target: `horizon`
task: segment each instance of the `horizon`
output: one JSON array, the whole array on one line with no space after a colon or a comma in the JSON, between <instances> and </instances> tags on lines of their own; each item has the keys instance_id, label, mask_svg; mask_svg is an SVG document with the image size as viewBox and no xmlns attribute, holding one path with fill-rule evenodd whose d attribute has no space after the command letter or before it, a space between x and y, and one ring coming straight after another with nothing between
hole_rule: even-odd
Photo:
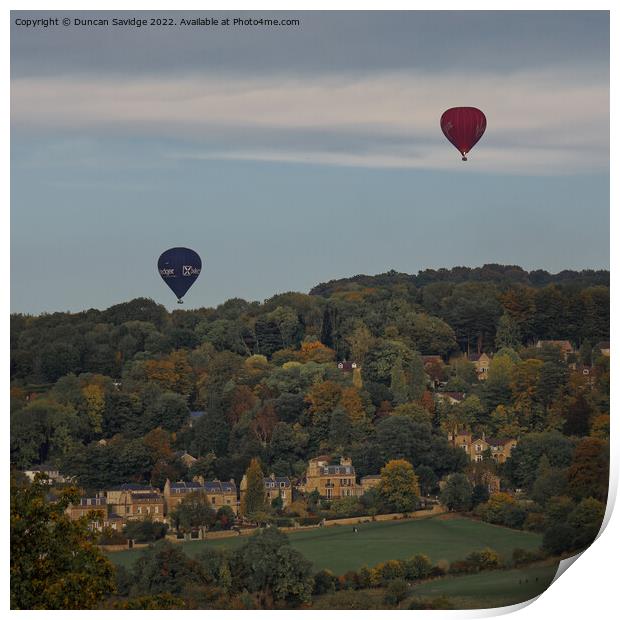
<instances>
[{"instance_id":1,"label":"horizon","mask_svg":"<svg viewBox=\"0 0 620 620\"><path fill-rule=\"evenodd\" d=\"M563 269L553 272L543 268L526 269L519 265L512 264L486 263L478 266L455 265L448 267L428 267L419 270L415 273L401 272L391 269L384 272L374 274L362 273L323 280L315 283L307 291L295 290L282 290L260 299L252 299L236 296L230 297L212 305L197 306L185 301L181 304L177 304L174 300L167 302L157 300L151 297L140 295L127 299L115 302L105 307L96 307L92 306L74 310L65 309L43 310L37 313L31 312L11 311L11 316L18 315L34 317L56 314L79 314L93 310L101 312L105 311L112 307L139 299L147 299L165 308L168 313L178 310L193 310L216 309L231 300L240 300L250 304L257 303L262 305L274 298L282 295L293 294L310 295L313 288L344 280L353 280L357 278L373 278L393 273L399 275L409 276L414 278L427 271L450 271L456 269L467 269L474 270L492 266L520 269L529 275L535 272L545 272L551 277L556 277L564 273L575 273L575 274L604 272L610 274L610 269L601 268ZM191 299L192 288L186 295ZM199 286L199 279L194 286ZM491 280L481 280L480 282L493 281ZM169 296L174 297L171 291ZM321 297L320 293L315 295Z\"/></svg>"}]
</instances>

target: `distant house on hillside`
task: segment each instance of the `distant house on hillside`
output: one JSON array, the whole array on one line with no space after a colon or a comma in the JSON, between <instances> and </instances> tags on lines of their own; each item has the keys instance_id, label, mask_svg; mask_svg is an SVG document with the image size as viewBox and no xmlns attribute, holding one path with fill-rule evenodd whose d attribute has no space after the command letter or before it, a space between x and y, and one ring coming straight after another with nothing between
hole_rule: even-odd
<instances>
[{"instance_id":1,"label":"distant house on hillside","mask_svg":"<svg viewBox=\"0 0 620 620\"><path fill-rule=\"evenodd\" d=\"M164 521L164 499L159 490L149 485L126 483L106 491L106 503L108 507L110 517L117 517L126 521L143 520L149 518L155 521Z\"/></svg>"},{"instance_id":2,"label":"distant house on hillside","mask_svg":"<svg viewBox=\"0 0 620 620\"><path fill-rule=\"evenodd\" d=\"M466 397L466 393L462 392L436 392L435 397L439 400L446 402L453 405L462 402Z\"/></svg>"},{"instance_id":3,"label":"distant house on hillside","mask_svg":"<svg viewBox=\"0 0 620 620\"><path fill-rule=\"evenodd\" d=\"M344 372L352 372L357 369L361 369L361 365L354 361L339 361L337 364L337 368Z\"/></svg>"},{"instance_id":4,"label":"distant house on hillside","mask_svg":"<svg viewBox=\"0 0 620 620\"><path fill-rule=\"evenodd\" d=\"M475 367L477 375L478 380L486 380L488 376L489 366L490 368L491 357L485 353L479 354L470 354L468 357L469 361L473 363Z\"/></svg>"},{"instance_id":5,"label":"distant house on hillside","mask_svg":"<svg viewBox=\"0 0 620 620\"><path fill-rule=\"evenodd\" d=\"M49 479L49 484L70 482L71 478L63 476L58 469L50 465L40 465L42 466L33 467L22 472L27 476L30 482L33 482L36 475L41 474L46 475Z\"/></svg>"},{"instance_id":6,"label":"distant house on hillside","mask_svg":"<svg viewBox=\"0 0 620 620\"><path fill-rule=\"evenodd\" d=\"M504 463L510 457L512 450L517 444L517 440L512 438L505 439L501 438L487 438L483 432L482 437L474 439L471 433L461 430L448 434L448 440L453 446L465 450L471 461L478 462L483 461L485 452L489 451L492 458L498 463Z\"/></svg>"},{"instance_id":7,"label":"distant house on hillside","mask_svg":"<svg viewBox=\"0 0 620 620\"><path fill-rule=\"evenodd\" d=\"M596 351L600 352L603 356L610 357L610 342L608 341L602 341L598 343L597 343L595 347Z\"/></svg>"}]
</instances>

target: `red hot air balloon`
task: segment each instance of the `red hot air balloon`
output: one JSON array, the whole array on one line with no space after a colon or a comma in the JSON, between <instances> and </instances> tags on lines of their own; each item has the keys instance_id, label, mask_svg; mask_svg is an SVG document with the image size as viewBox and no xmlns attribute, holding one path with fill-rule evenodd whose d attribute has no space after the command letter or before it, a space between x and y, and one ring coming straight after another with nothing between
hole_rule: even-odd
<instances>
[{"instance_id":1,"label":"red hot air balloon","mask_svg":"<svg viewBox=\"0 0 620 620\"><path fill-rule=\"evenodd\" d=\"M447 110L442 114L440 122L441 129L446 137L458 150L461 153L463 161L467 161L467 154L479 140L485 132L486 126L486 117L482 111L474 107L455 107Z\"/></svg>"}]
</instances>

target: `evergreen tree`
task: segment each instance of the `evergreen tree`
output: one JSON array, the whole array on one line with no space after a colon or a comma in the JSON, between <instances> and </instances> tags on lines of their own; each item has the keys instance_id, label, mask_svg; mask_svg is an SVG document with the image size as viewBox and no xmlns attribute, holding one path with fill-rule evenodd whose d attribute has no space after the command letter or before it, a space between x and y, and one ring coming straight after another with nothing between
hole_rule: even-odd
<instances>
[{"instance_id":1,"label":"evergreen tree","mask_svg":"<svg viewBox=\"0 0 620 620\"><path fill-rule=\"evenodd\" d=\"M247 486L241 501L241 510L242 514L250 516L266 511L266 506L264 482L264 476L258 459L253 458L245 473Z\"/></svg>"}]
</instances>

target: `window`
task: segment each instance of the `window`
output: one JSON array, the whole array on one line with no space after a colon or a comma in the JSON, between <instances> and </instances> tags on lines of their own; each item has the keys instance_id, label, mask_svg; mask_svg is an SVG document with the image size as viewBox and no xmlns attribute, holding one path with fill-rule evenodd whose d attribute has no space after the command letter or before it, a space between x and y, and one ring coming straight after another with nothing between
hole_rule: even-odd
<instances>
[{"instance_id":1,"label":"window","mask_svg":"<svg viewBox=\"0 0 620 620\"><path fill-rule=\"evenodd\" d=\"M477 451L475 452L480 452L482 448L480 444L476 444L475 450Z\"/></svg>"},{"instance_id":2,"label":"window","mask_svg":"<svg viewBox=\"0 0 620 620\"><path fill-rule=\"evenodd\" d=\"M140 506L137 507L137 512L138 514L142 514L142 507Z\"/></svg>"},{"instance_id":3,"label":"window","mask_svg":"<svg viewBox=\"0 0 620 620\"><path fill-rule=\"evenodd\" d=\"M280 482L280 488L285 488L285 484L284 482Z\"/></svg>"},{"instance_id":4,"label":"window","mask_svg":"<svg viewBox=\"0 0 620 620\"><path fill-rule=\"evenodd\" d=\"M211 498L212 504L213 506L216 502L216 498L214 497Z\"/></svg>"},{"instance_id":5,"label":"window","mask_svg":"<svg viewBox=\"0 0 620 620\"><path fill-rule=\"evenodd\" d=\"M482 455L480 454L476 455L475 458L476 462L481 462L483 459Z\"/></svg>"},{"instance_id":6,"label":"window","mask_svg":"<svg viewBox=\"0 0 620 620\"><path fill-rule=\"evenodd\" d=\"M330 499L332 498L332 490L333 489L330 488L326 489L327 494L327 498Z\"/></svg>"},{"instance_id":7,"label":"window","mask_svg":"<svg viewBox=\"0 0 620 620\"><path fill-rule=\"evenodd\" d=\"M158 514L159 510L157 506L154 509L154 514Z\"/></svg>"}]
</instances>

